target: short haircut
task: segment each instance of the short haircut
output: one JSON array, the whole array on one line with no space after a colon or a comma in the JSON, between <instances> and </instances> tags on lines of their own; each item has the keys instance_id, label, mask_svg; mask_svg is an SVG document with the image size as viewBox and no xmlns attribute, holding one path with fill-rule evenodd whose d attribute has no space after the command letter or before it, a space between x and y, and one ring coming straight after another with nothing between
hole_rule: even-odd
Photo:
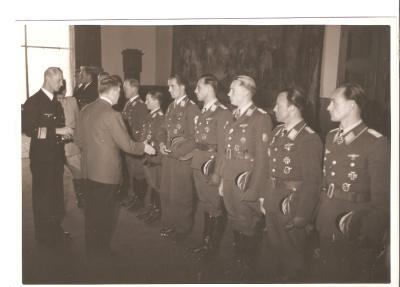
<instances>
[{"instance_id":1,"label":"short haircut","mask_svg":"<svg viewBox=\"0 0 400 287\"><path fill-rule=\"evenodd\" d=\"M161 107L163 98L163 93L161 91L153 89L154 90L150 90L146 93L154 100L157 100Z\"/></svg>"},{"instance_id":2,"label":"short haircut","mask_svg":"<svg viewBox=\"0 0 400 287\"><path fill-rule=\"evenodd\" d=\"M56 74L63 73L62 70L58 67L50 67L46 69L44 73L44 78L55 75Z\"/></svg>"},{"instance_id":3,"label":"short haircut","mask_svg":"<svg viewBox=\"0 0 400 287\"><path fill-rule=\"evenodd\" d=\"M186 88L187 87L187 83L185 79L181 76L177 74L175 74L171 75L168 79L168 80L172 80L175 79L178 85L183 86Z\"/></svg>"},{"instance_id":4,"label":"short haircut","mask_svg":"<svg viewBox=\"0 0 400 287\"><path fill-rule=\"evenodd\" d=\"M99 82L103 77L108 76L109 76L109 73L107 72L100 72L98 75Z\"/></svg>"},{"instance_id":5,"label":"short haircut","mask_svg":"<svg viewBox=\"0 0 400 287\"><path fill-rule=\"evenodd\" d=\"M234 80L239 81L240 85L247 89L250 93L252 97L255 95L256 91L256 85L254 79L246 75L239 75L234 78Z\"/></svg>"},{"instance_id":6,"label":"short haircut","mask_svg":"<svg viewBox=\"0 0 400 287\"><path fill-rule=\"evenodd\" d=\"M217 93L218 87L218 80L214 75L210 74L205 74L201 76L200 79L203 79L204 83L205 84L210 85L213 89L215 93Z\"/></svg>"},{"instance_id":7,"label":"short haircut","mask_svg":"<svg viewBox=\"0 0 400 287\"><path fill-rule=\"evenodd\" d=\"M367 99L366 93L362 86L356 83L346 83L342 85L338 88L343 88L343 93L344 97L348 100L354 100L359 108L361 112L365 112L366 107Z\"/></svg>"},{"instance_id":8,"label":"short haircut","mask_svg":"<svg viewBox=\"0 0 400 287\"><path fill-rule=\"evenodd\" d=\"M124 83L128 83L130 86L131 87L133 88L134 87L138 89L139 89L140 85L139 81L136 79L132 78L129 78L125 79Z\"/></svg>"},{"instance_id":9,"label":"short haircut","mask_svg":"<svg viewBox=\"0 0 400 287\"><path fill-rule=\"evenodd\" d=\"M99 94L107 93L109 90L117 88L120 88L120 84L118 80L115 78L111 76L106 76L102 78L98 84L98 90Z\"/></svg>"},{"instance_id":10,"label":"short haircut","mask_svg":"<svg viewBox=\"0 0 400 287\"><path fill-rule=\"evenodd\" d=\"M302 115L303 113L307 107L308 103L308 101L302 88L296 86L292 86L292 87L285 88L279 91L278 95L282 93L285 93L289 105L293 105L299 110Z\"/></svg>"},{"instance_id":11,"label":"short haircut","mask_svg":"<svg viewBox=\"0 0 400 287\"><path fill-rule=\"evenodd\" d=\"M87 66L81 66L81 71L82 71L91 76L92 81L96 80L97 76L95 72L91 67Z\"/></svg>"}]
</instances>

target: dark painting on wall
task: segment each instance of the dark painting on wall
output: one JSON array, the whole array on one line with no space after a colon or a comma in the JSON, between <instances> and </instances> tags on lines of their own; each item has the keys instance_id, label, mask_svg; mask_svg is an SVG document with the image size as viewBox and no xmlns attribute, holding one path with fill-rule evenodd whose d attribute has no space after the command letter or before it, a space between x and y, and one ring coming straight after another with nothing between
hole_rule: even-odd
<instances>
[{"instance_id":1,"label":"dark painting on wall","mask_svg":"<svg viewBox=\"0 0 400 287\"><path fill-rule=\"evenodd\" d=\"M189 83L188 92L193 92L198 78L205 73L213 73L220 81L220 98L222 102L228 102L227 95L231 81L234 77L241 74L249 75L255 79L257 86L257 93L255 101L259 106L272 110L277 90L295 84L302 87L306 92L310 101L313 113L318 103L319 91L320 68L323 44L324 26L175 26L173 34L173 51L172 72L181 74Z\"/></svg>"}]
</instances>

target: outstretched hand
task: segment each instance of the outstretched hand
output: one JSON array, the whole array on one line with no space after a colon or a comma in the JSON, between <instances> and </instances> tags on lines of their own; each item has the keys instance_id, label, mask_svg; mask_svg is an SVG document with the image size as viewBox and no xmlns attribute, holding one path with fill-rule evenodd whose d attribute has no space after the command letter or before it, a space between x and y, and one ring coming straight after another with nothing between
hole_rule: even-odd
<instances>
[{"instance_id":1,"label":"outstretched hand","mask_svg":"<svg viewBox=\"0 0 400 287\"><path fill-rule=\"evenodd\" d=\"M144 145L144 152L149 155L154 155L156 152L154 148L155 147L152 147L146 140L144 143L145 147Z\"/></svg>"}]
</instances>

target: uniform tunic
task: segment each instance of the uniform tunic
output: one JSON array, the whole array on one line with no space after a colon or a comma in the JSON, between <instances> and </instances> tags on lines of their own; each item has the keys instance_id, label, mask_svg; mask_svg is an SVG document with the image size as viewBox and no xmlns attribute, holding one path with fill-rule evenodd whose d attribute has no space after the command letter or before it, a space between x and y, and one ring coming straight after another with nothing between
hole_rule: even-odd
<instances>
[{"instance_id":1,"label":"uniform tunic","mask_svg":"<svg viewBox=\"0 0 400 287\"><path fill-rule=\"evenodd\" d=\"M195 185L199 201L204 211L208 212L212 217L220 216L222 212L221 199L218 190L218 183L211 183L211 178L212 174L216 174L216 169L212 167L219 165L215 162L222 159L224 154L224 126L228 120L228 122L232 120L232 114L225 106L218 102L214 102L207 110L203 110L201 114L195 118L195 136L196 148L193 153L193 157L191 166L193 171ZM204 171L210 169L208 173ZM208 168L206 165L208 161Z\"/></svg>"},{"instance_id":2,"label":"uniform tunic","mask_svg":"<svg viewBox=\"0 0 400 287\"><path fill-rule=\"evenodd\" d=\"M390 189L390 170L389 147L387 139L361 122L361 123L340 137L338 128L329 132L326 139L324 163L324 189L317 219L317 228L319 232L321 245L321 251L324 261L326 278L336 281L367 282L371 280L371 271L374 254L373 250L379 247L388 222L388 200Z\"/></svg>"},{"instance_id":3,"label":"uniform tunic","mask_svg":"<svg viewBox=\"0 0 400 287\"><path fill-rule=\"evenodd\" d=\"M56 135L56 128L60 128L65 126L65 121L63 111L61 105L54 96L52 101L41 89L26 101L23 108L22 126L25 134L31 138L30 149L30 165L32 173L32 192L35 233L36 239L40 241L53 242L64 235L61 227L61 223L64 213L63 174L63 167L65 162L64 145L60 136Z\"/></svg>"},{"instance_id":4,"label":"uniform tunic","mask_svg":"<svg viewBox=\"0 0 400 287\"><path fill-rule=\"evenodd\" d=\"M252 104L242 115L235 120L225 122L224 127L224 155L222 161L217 167L218 172L222 178L222 190L224 203L228 213L228 218L231 222L234 229L249 236L254 234L256 225L261 217L259 206L259 199L261 191L265 188L266 180L267 152L267 144L271 134L272 124L269 115L264 111ZM238 186L239 177L246 174L247 172L251 175L244 180L245 184ZM237 115L236 110L232 114Z\"/></svg>"},{"instance_id":5,"label":"uniform tunic","mask_svg":"<svg viewBox=\"0 0 400 287\"><path fill-rule=\"evenodd\" d=\"M165 146L172 151L169 155L163 156L160 194L162 209L162 222L165 227L174 227L178 233L188 233L192 225L193 201L194 192L193 189L193 178L190 159L184 160L184 156L195 150L195 143L194 136L195 132L194 123L194 118L199 115L199 107L186 96L178 103L172 102L168 108L165 117L163 128L166 137ZM178 146L171 146L173 139L181 138L183 140Z\"/></svg>"},{"instance_id":6,"label":"uniform tunic","mask_svg":"<svg viewBox=\"0 0 400 287\"><path fill-rule=\"evenodd\" d=\"M129 133L131 137L134 141L139 141L141 136L144 121L148 113L148 110L146 106L139 96L135 97L137 98L132 98L126 103L124 108L121 113L124 120L127 126ZM140 179L144 178L143 164L143 160L144 156L140 156L128 154L125 156L129 173L131 178Z\"/></svg>"},{"instance_id":7,"label":"uniform tunic","mask_svg":"<svg viewBox=\"0 0 400 287\"><path fill-rule=\"evenodd\" d=\"M159 149L159 144L164 141L162 130L162 125L164 121L164 116L163 112L159 108L146 116L143 126L140 141L146 141L157 150L155 155L146 155L144 162L144 169L146 180L150 187L158 191L160 190L161 170L161 155Z\"/></svg>"},{"instance_id":8,"label":"uniform tunic","mask_svg":"<svg viewBox=\"0 0 400 287\"><path fill-rule=\"evenodd\" d=\"M268 232L269 248L275 256L278 263L278 268L282 268L287 275L300 271L304 264L304 256L306 240L306 233L304 228L293 228L287 229L286 225L290 224L294 217L304 217L309 223L312 219L312 214L318 201L322 177L322 143L319 136L301 120L291 129L286 131L284 125L277 126L274 130L268 149L269 159L269 185L265 192L264 207L266 211L266 225Z\"/></svg>"}]
</instances>

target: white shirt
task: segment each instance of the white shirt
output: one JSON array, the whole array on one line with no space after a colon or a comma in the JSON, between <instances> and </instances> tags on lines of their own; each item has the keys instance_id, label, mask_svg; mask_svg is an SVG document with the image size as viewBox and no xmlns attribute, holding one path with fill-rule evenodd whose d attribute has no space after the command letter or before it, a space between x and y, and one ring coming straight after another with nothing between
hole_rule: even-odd
<instances>
[{"instance_id":1,"label":"white shirt","mask_svg":"<svg viewBox=\"0 0 400 287\"><path fill-rule=\"evenodd\" d=\"M111 100L108 99L108 98L101 96L99 98L107 102L112 106L113 105L111 101Z\"/></svg>"},{"instance_id":2,"label":"white shirt","mask_svg":"<svg viewBox=\"0 0 400 287\"><path fill-rule=\"evenodd\" d=\"M51 101L53 100L54 94L45 89L46 88L41 88L42 91L48 96Z\"/></svg>"},{"instance_id":3,"label":"white shirt","mask_svg":"<svg viewBox=\"0 0 400 287\"><path fill-rule=\"evenodd\" d=\"M344 129L341 127L339 127L343 129L343 135L346 134L357 126L362 123L362 120L361 119L354 124Z\"/></svg>"},{"instance_id":4,"label":"white shirt","mask_svg":"<svg viewBox=\"0 0 400 287\"><path fill-rule=\"evenodd\" d=\"M252 105L253 105L253 102L250 102L250 103L243 107L239 108L238 109L240 113L239 116L242 116L247 109Z\"/></svg>"},{"instance_id":5,"label":"white shirt","mask_svg":"<svg viewBox=\"0 0 400 287\"><path fill-rule=\"evenodd\" d=\"M185 95L181 97L180 98L175 100L175 105L178 105L183 99L187 97L187 95Z\"/></svg>"},{"instance_id":6,"label":"white shirt","mask_svg":"<svg viewBox=\"0 0 400 287\"><path fill-rule=\"evenodd\" d=\"M213 104L217 102L217 99L214 99L214 100L210 102L206 105L204 105L203 110L204 111L210 110L209 109Z\"/></svg>"}]
</instances>

